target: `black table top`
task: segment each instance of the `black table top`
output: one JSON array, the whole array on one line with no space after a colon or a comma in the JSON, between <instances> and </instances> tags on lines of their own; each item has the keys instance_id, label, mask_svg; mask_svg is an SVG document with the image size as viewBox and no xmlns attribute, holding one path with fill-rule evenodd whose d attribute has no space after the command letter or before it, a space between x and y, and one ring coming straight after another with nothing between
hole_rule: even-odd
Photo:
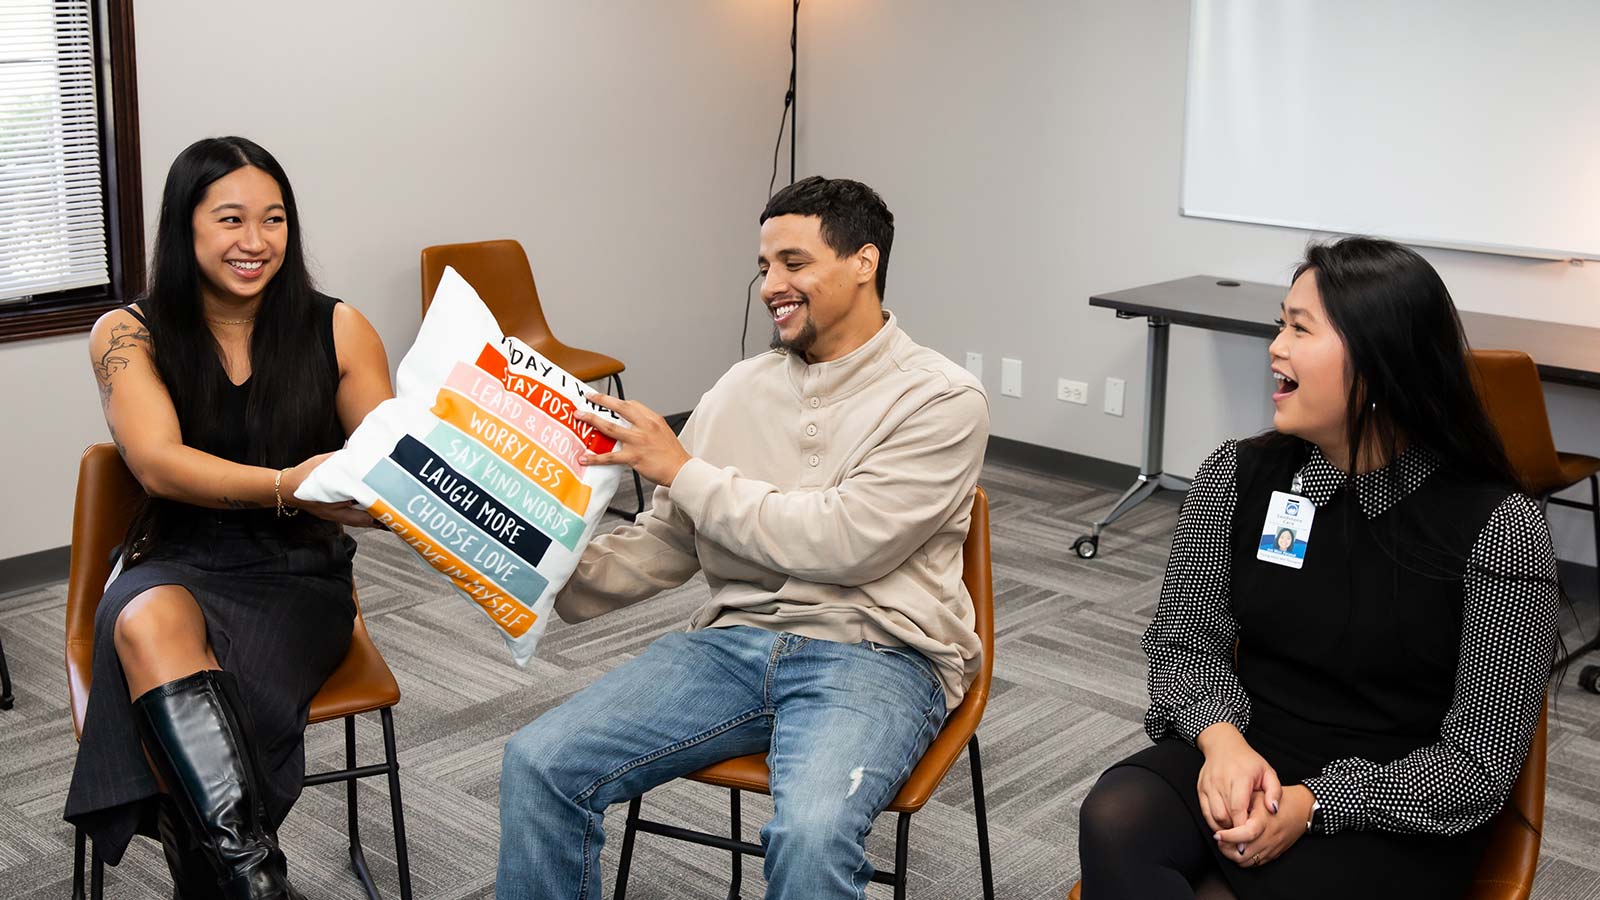
<instances>
[{"instance_id":1,"label":"black table top","mask_svg":"<svg viewBox=\"0 0 1600 900\"><path fill-rule=\"evenodd\" d=\"M1172 324L1270 339L1278 333L1274 322L1287 291L1287 287L1202 275L1091 296L1090 305L1112 309L1124 317L1155 317ZM1469 343L1476 348L1511 349L1525 351L1536 362L1543 380L1600 389L1600 328L1589 327L1462 311L1460 315Z\"/></svg>"}]
</instances>

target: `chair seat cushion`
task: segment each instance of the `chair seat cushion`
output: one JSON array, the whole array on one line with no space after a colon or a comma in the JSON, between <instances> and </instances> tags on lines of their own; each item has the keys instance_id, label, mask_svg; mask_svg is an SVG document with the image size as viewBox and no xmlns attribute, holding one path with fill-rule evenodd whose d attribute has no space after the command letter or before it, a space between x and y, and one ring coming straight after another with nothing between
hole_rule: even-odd
<instances>
[{"instance_id":1,"label":"chair seat cushion","mask_svg":"<svg viewBox=\"0 0 1600 900\"><path fill-rule=\"evenodd\" d=\"M691 780L720 787L764 793L769 793L769 771L764 754L753 754L724 760L686 776Z\"/></svg>"},{"instance_id":2,"label":"chair seat cushion","mask_svg":"<svg viewBox=\"0 0 1600 900\"><path fill-rule=\"evenodd\" d=\"M545 344L532 344L534 348L557 366L583 382L594 382L624 372L625 365L614 358L597 352L570 347L553 339Z\"/></svg>"},{"instance_id":3,"label":"chair seat cushion","mask_svg":"<svg viewBox=\"0 0 1600 900\"><path fill-rule=\"evenodd\" d=\"M362 618L358 615L355 621L350 647L345 657L313 699L310 706L309 723L316 723L395 706L401 697L398 683L370 638Z\"/></svg>"},{"instance_id":4,"label":"chair seat cushion","mask_svg":"<svg viewBox=\"0 0 1600 900\"><path fill-rule=\"evenodd\" d=\"M921 810L963 749L972 732L947 726L947 734L942 733L924 754L888 807L888 811L912 813ZM752 754L733 758L708 766L686 776L690 780L725 788L770 794L769 771L764 754Z\"/></svg>"}]
</instances>

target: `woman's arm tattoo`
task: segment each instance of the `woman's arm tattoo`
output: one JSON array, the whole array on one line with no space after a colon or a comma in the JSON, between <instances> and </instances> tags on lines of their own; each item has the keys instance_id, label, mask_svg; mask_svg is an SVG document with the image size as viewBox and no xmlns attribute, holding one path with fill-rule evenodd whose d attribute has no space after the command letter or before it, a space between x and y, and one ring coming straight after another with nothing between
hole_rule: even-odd
<instances>
[{"instance_id":1,"label":"woman's arm tattoo","mask_svg":"<svg viewBox=\"0 0 1600 900\"><path fill-rule=\"evenodd\" d=\"M119 323L112 326L110 344L94 366L103 406L109 403L113 388L112 377L127 366L129 362L127 351L143 343L148 353L150 342L148 330L144 327L125 323Z\"/></svg>"}]
</instances>

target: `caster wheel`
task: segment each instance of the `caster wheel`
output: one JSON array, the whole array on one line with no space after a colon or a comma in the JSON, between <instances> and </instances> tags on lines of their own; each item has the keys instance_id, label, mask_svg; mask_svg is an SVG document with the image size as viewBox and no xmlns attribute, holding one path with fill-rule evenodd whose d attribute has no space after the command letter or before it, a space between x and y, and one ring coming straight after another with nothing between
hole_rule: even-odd
<instances>
[{"instance_id":1,"label":"caster wheel","mask_svg":"<svg viewBox=\"0 0 1600 900\"><path fill-rule=\"evenodd\" d=\"M1098 551L1098 538L1093 536L1081 536L1073 543L1072 548L1079 557L1086 560L1095 558Z\"/></svg>"},{"instance_id":2,"label":"caster wheel","mask_svg":"<svg viewBox=\"0 0 1600 900\"><path fill-rule=\"evenodd\" d=\"M1600 666L1594 665L1585 665L1580 672L1578 682L1583 689L1596 694L1600 694Z\"/></svg>"}]
</instances>

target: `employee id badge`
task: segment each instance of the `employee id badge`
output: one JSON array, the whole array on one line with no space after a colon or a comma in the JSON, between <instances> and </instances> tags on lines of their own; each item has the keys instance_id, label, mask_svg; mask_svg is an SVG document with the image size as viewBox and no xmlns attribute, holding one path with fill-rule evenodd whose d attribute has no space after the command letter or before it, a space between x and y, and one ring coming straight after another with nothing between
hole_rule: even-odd
<instances>
[{"instance_id":1,"label":"employee id badge","mask_svg":"<svg viewBox=\"0 0 1600 900\"><path fill-rule=\"evenodd\" d=\"M1306 497L1274 490L1269 504L1257 554L1257 559L1297 569L1303 565L1315 511L1315 505Z\"/></svg>"}]
</instances>

